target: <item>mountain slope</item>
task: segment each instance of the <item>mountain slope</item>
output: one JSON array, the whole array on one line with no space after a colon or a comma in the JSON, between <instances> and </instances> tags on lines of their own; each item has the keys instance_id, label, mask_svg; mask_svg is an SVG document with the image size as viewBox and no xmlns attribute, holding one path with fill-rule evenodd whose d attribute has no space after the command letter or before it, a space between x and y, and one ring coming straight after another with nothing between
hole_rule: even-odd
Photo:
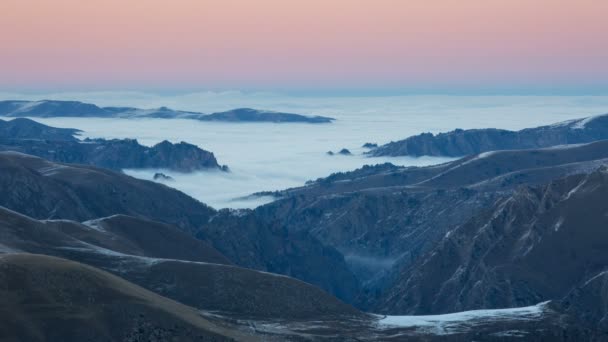
<instances>
[{"instance_id":1,"label":"mountain slope","mask_svg":"<svg viewBox=\"0 0 608 342\"><path fill-rule=\"evenodd\" d=\"M201 317L195 309L164 298L107 273L85 265L53 257L27 254L0 255L0 281L3 285L0 289L0 337L4 340L51 341L126 341L137 340L224 341L246 338L241 333L218 326Z\"/></svg>"},{"instance_id":2,"label":"mountain slope","mask_svg":"<svg viewBox=\"0 0 608 342\"><path fill-rule=\"evenodd\" d=\"M555 312L545 304L529 308L463 313L446 316L424 317L380 317L362 314L312 287L288 278L222 265L147 258L134 258L124 254L98 253L100 258L122 258L115 266L121 266L120 272L116 268L108 270L136 281L152 290L192 306L187 306L159 296L131 283L89 266L49 256L12 252L0 255L0 282L0 338L35 341L176 340L222 341L228 339L243 341L302 341L307 340L330 341L340 340L377 341L396 341L405 339L413 341L460 341L487 336L484 340L503 340L512 330L523 331L515 336L532 334L540 338L560 341L556 328L559 323ZM166 266L144 278L138 278L139 268L158 266ZM44 239L45 247L52 247L52 242ZM66 248L54 248L58 251L70 251ZM560 330L569 328L561 325Z\"/></svg>"},{"instance_id":3,"label":"mountain slope","mask_svg":"<svg viewBox=\"0 0 608 342\"><path fill-rule=\"evenodd\" d=\"M474 129L466 130L458 129L450 132L437 134L426 133L410 137L403 140L388 143L372 150L369 154L375 156L401 156L405 155L420 156L424 155L441 156L462 156L497 150L538 148L569 144L586 143L599 140L608 139L608 114L572 120L551 125L525 129L518 131L511 131L491 128L485 129Z\"/></svg>"},{"instance_id":4,"label":"mountain slope","mask_svg":"<svg viewBox=\"0 0 608 342\"><path fill-rule=\"evenodd\" d=\"M53 163L39 158L12 152L0 152L0 187L9 195L0 197L0 205L38 219L66 219L82 221L121 214L172 224L192 236L197 236L211 244L235 264L292 276L316 285L331 292L339 290L335 284L341 284L342 292L336 293L343 298L342 293L353 294L358 290L358 281L348 269L341 254L330 247L324 246L308 233L291 234L282 226L261 226L249 232L239 225L222 225L220 235L217 229L206 228L209 222L224 216L213 209L176 190L155 182L139 180L126 175L108 170L85 166ZM312 265L324 265L321 269Z\"/></svg>"},{"instance_id":5,"label":"mountain slope","mask_svg":"<svg viewBox=\"0 0 608 342\"><path fill-rule=\"evenodd\" d=\"M575 288L586 283L608 268L608 232L605 228L608 224L608 199L608 171L604 168L590 174L570 176L536 188L524 187L511 196L500 201L491 209L475 217L446 236L440 244L412 267L403 269L401 275L382 298L377 307L390 312L415 313L438 313L471 309L521 306L546 300L564 298Z\"/></svg>"},{"instance_id":6,"label":"mountain slope","mask_svg":"<svg viewBox=\"0 0 608 342\"><path fill-rule=\"evenodd\" d=\"M311 285L288 277L246 269L229 265L229 261L210 246L163 224L124 216L115 216L87 222L83 224L65 220L39 221L0 207L0 253L31 253L51 255L84 263L109 271L154 292L202 310L220 312L241 317L266 318L316 318L340 315L357 317L363 315L350 306L343 303Z\"/></svg>"},{"instance_id":7,"label":"mountain slope","mask_svg":"<svg viewBox=\"0 0 608 342\"><path fill-rule=\"evenodd\" d=\"M445 164L426 167L397 167L389 164L363 168L352 172L340 173L312 182L305 186L276 193L278 200L233 219L232 226L283 226L290 232L308 232L324 244L333 247L343 254L351 270L366 286L358 304L365 309L393 274L436 246L447 233L502 197L511 194L521 184L538 185L570 174L590 172L608 161L608 140L589 144L547 149L511 151L502 151L467 157ZM206 227L206 231L221 230L224 222L213 220Z\"/></svg>"}]
</instances>

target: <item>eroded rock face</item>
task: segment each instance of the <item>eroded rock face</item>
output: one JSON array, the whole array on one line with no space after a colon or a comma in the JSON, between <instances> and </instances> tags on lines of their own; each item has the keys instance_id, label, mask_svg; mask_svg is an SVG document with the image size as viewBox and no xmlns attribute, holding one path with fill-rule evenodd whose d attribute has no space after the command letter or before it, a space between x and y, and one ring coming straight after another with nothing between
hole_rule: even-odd
<instances>
[{"instance_id":1,"label":"eroded rock face","mask_svg":"<svg viewBox=\"0 0 608 342\"><path fill-rule=\"evenodd\" d=\"M485 308L515 307L552 299L561 299L572 294L577 287L583 286L579 300L588 300L589 295L583 295L585 288L591 289L590 280L597 280L599 285L601 278L608 265L608 216L608 171L603 168L588 175L575 175L535 188L524 187L512 195L499 201L489 210L474 217L465 224L450 232L439 245L410 267L403 269L391 290L383 295L376 307L392 312L426 314ZM604 314L600 312L594 314L596 319Z\"/></svg>"},{"instance_id":2,"label":"eroded rock face","mask_svg":"<svg viewBox=\"0 0 608 342\"><path fill-rule=\"evenodd\" d=\"M425 133L383 145L369 152L372 156L402 156L406 155L419 156L425 155L438 156L464 156L489 151L513 149L527 149L547 147L568 144L586 143L604 139L608 139L608 114L599 116L558 123L551 125L525 129L518 131L511 131L491 128L485 129L474 129L466 130L458 129L450 132L437 134Z\"/></svg>"}]
</instances>

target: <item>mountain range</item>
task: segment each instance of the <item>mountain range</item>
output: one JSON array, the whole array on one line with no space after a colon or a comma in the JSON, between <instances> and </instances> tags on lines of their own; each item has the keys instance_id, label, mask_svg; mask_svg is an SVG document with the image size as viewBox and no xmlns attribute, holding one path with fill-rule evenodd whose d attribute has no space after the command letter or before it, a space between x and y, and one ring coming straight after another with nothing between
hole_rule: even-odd
<instances>
[{"instance_id":1,"label":"mountain range","mask_svg":"<svg viewBox=\"0 0 608 342\"><path fill-rule=\"evenodd\" d=\"M142 109L131 107L100 107L92 104L75 101L68 101L46 100L36 101L6 100L0 102L0 116L11 117L93 117L116 118L152 118L175 119L189 119L203 121L246 122L268 122L281 123L285 122L294 123L298 122L307 123L330 123L336 119L320 116L312 116L246 108L241 108L209 114L194 112L175 110L165 107L154 109Z\"/></svg>"},{"instance_id":2,"label":"mountain range","mask_svg":"<svg viewBox=\"0 0 608 342\"><path fill-rule=\"evenodd\" d=\"M8 121L0 120L0 151L16 151L41 157L58 162L84 164L107 168L115 170L151 168L169 169L182 172L190 172L202 170L217 170L228 171L228 167L219 165L213 153L202 149L194 145L183 142L174 144L165 140L151 147L143 146L133 139L89 139L79 140L74 136L80 132L75 129L50 127L26 118L19 118Z\"/></svg>"},{"instance_id":3,"label":"mountain range","mask_svg":"<svg viewBox=\"0 0 608 342\"><path fill-rule=\"evenodd\" d=\"M424 155L461 157L462 156L497 150L538 148L569 144L587 143L608 138L608 114L575 119L549 125L515 131L491 128L483 129L471 129L467 130L459 129L450 132L437 134L425 133L380 146L371 150L368 154L374 156L420 156Z\"/></svg>"},{"instance_id":4,"label":"mountain range","mask_svg":"<svg viewBox=\"0 0 608 342\"><path fill-rule=\"evenodd\" d=\"M608 266L605 230L608 218L608 143L599 133L593 141L562 145L562 131L553 131L555 145L474 153L447 163L424 167L403 167L385 163L330 175L299 187L271 193L277 200L252 210L214 209L166 185L139 179L102 167L49 160L16 151L0 151L0 285L0 339L42 341L145 341L258 341L604 341L608 335L606 290ZM17 123L0 123L0 132L10 140L74 142L76 130ZM577 133L591 139L608 121L588 118ZM534 129L540 140L545 130Z\"/></svg>"}]
</instances>

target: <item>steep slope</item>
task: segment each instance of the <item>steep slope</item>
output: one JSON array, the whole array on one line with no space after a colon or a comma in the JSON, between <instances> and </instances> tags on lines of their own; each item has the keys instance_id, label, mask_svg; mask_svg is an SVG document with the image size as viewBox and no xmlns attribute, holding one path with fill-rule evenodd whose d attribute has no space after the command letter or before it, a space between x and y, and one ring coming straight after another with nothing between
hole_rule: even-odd
<instances>
[{"instance_id":1,"label":"steep slope","mask_svg":"<svg viewBox=\"0 0 608 342\"><path fill-rule=\"evenodd\" d=\"M154 182L139 180L120 173L92 167L53 163L39 158L12 152L0 152L0 187L8 195L0 197L0 205L38 219L66 219L83 221L120 214L173 224L190 235L199 237L210 243L235 264L292 276L319 286L344 298L343 293L354 294L358 288L358 281L349 270L341 254L330 247L324 246L308 233L289 234L284 227L260 226L254 231L247 231L239 224L221 225L221 236L217 231L206 228L209 222L222 217L213 209L176 190Z\"/></svg>"},{"instance_id":2,"label":"steep slope","mask_svg":"<svg viewBox=\"0 0 608 342\"><path fill-rule=\"evenodd\" d=\"M411 267L404 269L394 284L376 306L384 311L407 313L439 313L480 308L491 308L521 306L552 299L561 299L608 268L608 232L605 228L608 224L608 199L608 171L604 167L597 171L586 175L574 175L537 188L524 187L511 196L500 201L491 209L475 217L465 224L446 235L440 245Z\"/></svg>"},{"instance_id":3,"label":"steep slope","mask_svg":"<svg viewBox=\"0 0 608 342\"><path fill-rule=\"evenodd\" d=\"M492 128L463 130L459 129L450 132L437 134L425 133L402 140L386 144L372 150L369 154L375 156L401 156L406 155L419 156L423 155L442 156L461 156L496 150L540 148L568 144L586 143L599 140L608 139L608 114L597 116L572 120L551 125L525 129L518 131L511 131Z\"/></svg>"}]
</instances>

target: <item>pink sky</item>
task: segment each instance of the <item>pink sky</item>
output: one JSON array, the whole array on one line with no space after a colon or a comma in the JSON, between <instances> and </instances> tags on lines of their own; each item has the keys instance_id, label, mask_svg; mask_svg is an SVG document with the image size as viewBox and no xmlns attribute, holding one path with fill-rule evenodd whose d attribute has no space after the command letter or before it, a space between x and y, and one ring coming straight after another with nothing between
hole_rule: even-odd
<instances>
[{"instance_id":1,"label":"pink sky","mask_svg":"<svg viewBox=\"0 0 608 342\"><path fill-rule=\"evenodd\" d=\"M606 85L608 78L608 1L596 0L268 0L0 0L0 86L4 88L69 87L162 87L167 88L200 87L224 88L355 87L459 87L559 85Z\"/></svg>"}]
</instances>

